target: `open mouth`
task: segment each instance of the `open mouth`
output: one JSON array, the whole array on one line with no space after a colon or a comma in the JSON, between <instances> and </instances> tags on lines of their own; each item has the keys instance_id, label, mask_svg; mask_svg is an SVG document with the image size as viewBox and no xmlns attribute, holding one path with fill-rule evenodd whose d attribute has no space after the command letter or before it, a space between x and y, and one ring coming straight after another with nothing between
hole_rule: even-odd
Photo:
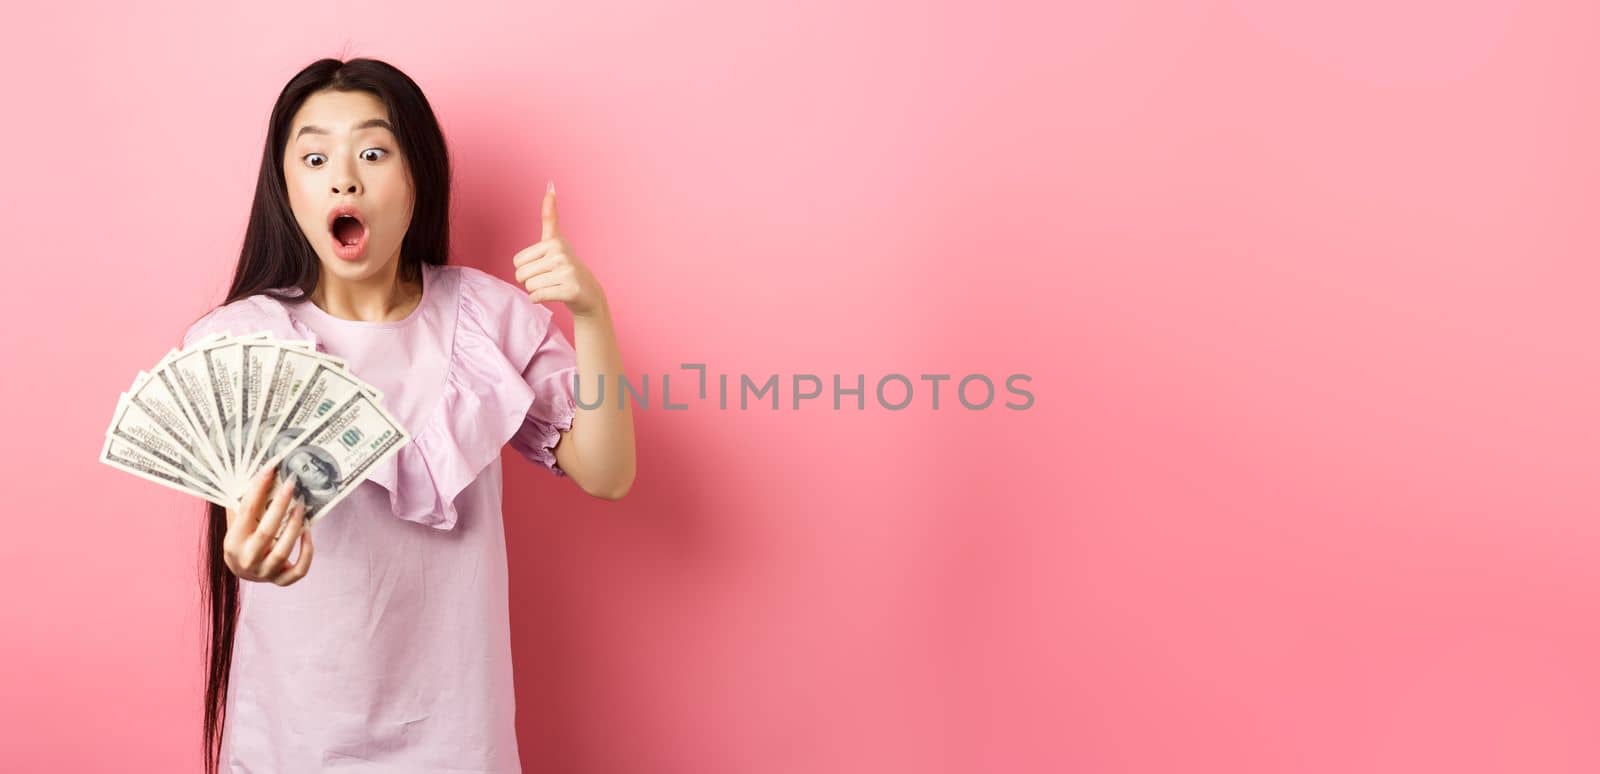
<instances>
[{"instance_id":1,"label":"open mouth","mask_svg":"<svg viewBox=\"0 0 1600 774\"><path fill-rule=\"evenodd\" d=\"M337 243L344 246L355 246L360 242L366 231L365 225L357 218L351 215L339 215L333 221L330 230Z\"/></svg>"},{"instance_id":2,"label":"open mouth","mask_svg":"<svg viewBox=\"0 0 1600 774\"><path fill-rule=\"evenodd\" d=\"M354 206L342 205L331 212L328 226L335 255L341 259L358 260L365 251L369 231L358 210Z\"/></svg>"}]
</instances>

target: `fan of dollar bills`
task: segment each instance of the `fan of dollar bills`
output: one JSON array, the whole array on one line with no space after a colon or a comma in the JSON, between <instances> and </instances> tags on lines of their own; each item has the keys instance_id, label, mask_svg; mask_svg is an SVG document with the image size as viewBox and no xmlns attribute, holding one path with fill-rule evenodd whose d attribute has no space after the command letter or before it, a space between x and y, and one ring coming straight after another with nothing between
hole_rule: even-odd
<instances>
[{"instance_id":1,"label":"fan of dollar bills","mask_svg":"<svg viewBox=\"0 0 1600 774\"><path fill-rule=\"evenodd\" d=\"M314 350L307 341L277 339L264 332L243 336L215 334L169 353L147 372L140 372L118 402L99 459L116 468L227 507L237 507L249 483L268 466L276 466L276 486L296 478L296 493L305 500L308 528L370 475L373 468L409 442L410 436L381 405L382 393L351 374L342 359Z\"/></svg>"}]
</instances>

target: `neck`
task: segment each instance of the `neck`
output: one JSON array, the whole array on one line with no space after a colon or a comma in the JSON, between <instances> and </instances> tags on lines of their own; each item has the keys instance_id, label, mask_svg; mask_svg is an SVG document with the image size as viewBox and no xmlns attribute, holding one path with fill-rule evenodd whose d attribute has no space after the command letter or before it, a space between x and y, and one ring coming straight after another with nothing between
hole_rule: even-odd
<instances>
[{"instance_id":1,"label":"neck","mask_svg":"<svg viewBox=\"0 0 1600 774\"><path fill-rule=\"evenodd\" d=\"M337 277L326 271L322 272L317 286L310 295L309 300L324 311L336 317L365 322L385 322L403 319L415 309L421 298L421 281L405 282L399 275L399 260L394 260L373 276L359 280L348 280Z\"/></svg>"}]
</instances>

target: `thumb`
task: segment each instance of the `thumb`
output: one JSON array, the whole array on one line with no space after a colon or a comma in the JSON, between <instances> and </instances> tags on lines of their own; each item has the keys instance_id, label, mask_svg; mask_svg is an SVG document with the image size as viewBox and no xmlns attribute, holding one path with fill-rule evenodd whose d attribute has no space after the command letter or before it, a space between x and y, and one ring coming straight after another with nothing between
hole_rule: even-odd
<instances>
[{"instance_id":1,"label":"thumb","mask_svg":"<svg viewBox=\"0 0 1600 774\"><path fill-rule=\"evenodd\" d=\"M553 238L558 235L557 224L557 217L555 197L555 189L553 180L548 183L542 206L542 230L541 241Z\"/></svg>"}]
</instances>

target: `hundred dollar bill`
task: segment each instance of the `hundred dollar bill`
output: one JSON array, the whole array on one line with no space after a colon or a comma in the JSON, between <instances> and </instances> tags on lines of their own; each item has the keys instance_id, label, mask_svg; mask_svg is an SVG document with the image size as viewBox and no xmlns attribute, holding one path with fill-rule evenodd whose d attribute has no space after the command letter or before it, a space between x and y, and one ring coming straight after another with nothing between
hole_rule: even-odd
<instances>
[{"instance_id":1,"label":"hundred dollar bill","mask_svg":"<svg viewBox=\"0 0 1600 774\"><path fill-rule=\"evenodd\" d=\"M201 441L207 444L220 465L227 491L233 492L238 473L226 435L226 422L237 410L237 396L226 385L226 379L216 379L213 374L220 367L226 370L228 362L237 362L236 357L227 360L209 357L212 350L230 347L227 343L195 347L172 356L157 370L157 374L165 374L173 384L181 407L187 414Z\"/></svg>"},{"instance_id":2,"label":"hundred dollar bill","mask_svg":"<svg viewBox=\"0 0 1600 774\"><path fill-rule=\"evenodd\" d=\"M268 383L275 369L281 353L291 348L283 346L287 342L279 342L264 338L258 340L249 340L242 343L242 369L239 396L240 407L237 450L239 458L245 467L239 477L243 478L256 471L250 465L253 461L253 451L252 442L262 417Z\"/></svg>"},{"instance_id":3,"label":"hundred dollar bill","mask_svg":"<svg viewBox=\"0 0 1600 774\"><path fill-rule=\"evenodd\" d=\"M310 354L285 349L281 351L271 382L263 397L264 406L252 444L247 474L261 470L261 463L277 454L280 450L354 394L365 393L365 385L348 372ZM237 482L240 487L247 483L249 475ZM237 487L228 491L238 493Z\"/></svg>"},{"instance_id":4,"label":"hundred dollar bill","mask_svg":"<svg viewBox=\"0 0 1600 774\"><path fill-rule=\"evenodd\" d=\"M205 488L221 494L225 493L218 483L209 478L207 467L199 460L193 457L164 429L162 421L145 410L145 404L129 392L120 400L111 425L107 432L108 445L112 439L131 447L146 457L159 463L173 472L180 473L184 479L203 483ZM113 450L103 447L102 458ZM127 459L130 455L120 454L117 459Z\"/></svg>"},{"instance_id":5,"label":"hundred dollar bill","mask_svg":"<svg viewBox=\"0 0 1600 774\"><path fill-rule=\"evenodd\" d=\"M312 342L301 339L276 339L268 331L260 331L251 334L247 337L233 337L237 339L250 338L265 340L257 343L268 343L277 347L297 350L310 356L324 361L342 371L349 372L347 361L338 356L316 349ZM381 400L382 392L363 382L363 389L369 394ZM206 339L215 341L224 338L224 334L213 334ZM197 341L196 346L201 345Z\"/></svg>"},{"instance_id":6,"label":"hundred dollar bill","mask_svg":"<svg viewBox=\"0 0 1600 774\"><path fill-rule=\"evenodd\" d=\"M309 341L297 339L277 339L268 331L262 330L235 337L230 332L214 333L197 342L192 348L198 349L230 338L240 346L238 376L236 392L238 409L226 428L227 436L233 455L234 479L241 482L255 472L250 466L255 460L253 441L262 417L265 398L281 352L287 348L335 362L343 369L344 361L315 350Z\"/></svg>"},{"instance_id":7,"label":"hundred dollar bill","mask_svg":"<svg viewBox=\"0 0 1600 774\"><path fill-rule=\"evenodd\" d=\"M368 393L356 390L312 424L289 436L291 440L265 462L276 468L273 492L292 478L296 481L294 493L306 503L306 527L310 527L368 477L375 466L396 453L411 437Z\"/></svg>"},{"instance_id":8,"label":"hundred dollar bill","mask_svg":"<svg viewBox=\"0 0 1600 774\"><path fill-rule=\"evenodd\" d=\"M289 413L306 389L321 374L331 374L330 378L340 382L330 382L317 388L317 400L329 400L322 392L329 389L349 389L349 385L381 401L383 394L351 374L342 360L322 352L282 349L273 363L269 379L264 379L264 388L252 411L258 415L245 439L245 475L236 479L242 483L251 479L275 449L269 448L276 443L282 446L282 440L275 440Z\"/></svg>"},{"instance_id":9,"label":"hundred dollar bill","mask_svg":"<svg viewBox=\"0 0 1600 774\"><path fill-rule=\"evenodd\" d=\"M220 425L218 432L226 458L225 462L233 472L236 479L241 478L250 471L243 469L240 446L239 429L242 423L242 407L240 394L242 383L243 361L243 343L236 338L219 345L203 349L201 353L218 400Z\"/></svg>"},{"instance_id":10,"label":"hundred dollar bill","mask_svg":"<svg viewBox=\"0 0 1600 774\"><path fill-rule=\"evenodd\" d=\"M382 393L350 372L347 362L301 339L278 339L266 330L237 335L224 331L198 337L182 348L170 350L149 372L140 372L119 400L100 455L100 462L223 506L237 506L243 487L264 467L273 467L281 482L292 476L312 508L313 520L369 476L372 469L411 439L381 404Z\"/></svg>"},{"instance_id":11,"label":"hundred dollar bill","mask_svg":"<svg viewBox=\"0 0 1600 774\"><path fill-rule=\"evenodd\" d=\"M346 373L350 373L347 362L341 357L310 348L308 342L297 342L308 345L307 352L310 356L321 359L337 369ZM381 391L369 384L361 382L362 390L380 401L383 396Z\"/></svg>"},{"instance_id":12,"label":"hundred dollar bill","mask_svg":"<svg viewBox=\"0 0 1600 774\"><path fill-rule=\"evenodd\" d=\"M123 395L113 415L113 429L123 412L122 402L129 401L135 403L182 453L184 458L195 464L194 474L206 481L214 490L223 491L227 480L220 472L220 464L211 452L209 445L200 441L201 436L190 423L177 398L170 389L171 381L151 373L141 371L137 375L128 392Z\"/></svg>"},{"instance_id":13,"label":"hundred dollar bill","mask_svg":"<svg viewBox=\"0 0 1600 774\"><path fill-rule=\"evenodd\" d=\"M170 467L132 443L112 435L107 435L100 456L100 461L108 465L184 493L196 496L225 507L237 507L235 502L203 481Z\"/></svg>"}]
</instances>

